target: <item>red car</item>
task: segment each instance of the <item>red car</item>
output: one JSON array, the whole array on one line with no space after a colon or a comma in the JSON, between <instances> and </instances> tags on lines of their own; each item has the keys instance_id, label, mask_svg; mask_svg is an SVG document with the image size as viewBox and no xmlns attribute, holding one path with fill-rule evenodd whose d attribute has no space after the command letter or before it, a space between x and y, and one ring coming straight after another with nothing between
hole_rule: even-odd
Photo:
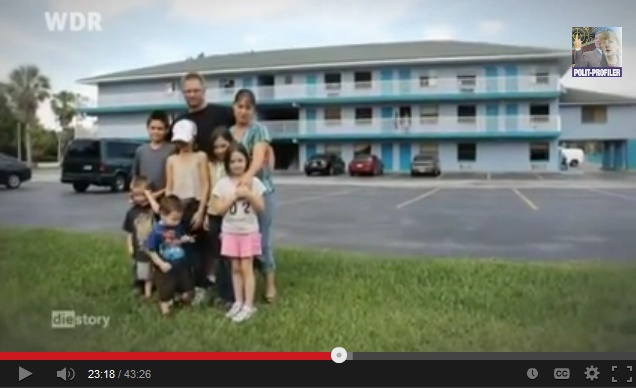
<instances>
[{"instance_id":1,"label":"red car","mask_svg":"<svg viewBox=\"0 0 636 388\"><path fill-rule=\"evenodd\" d=\"M384 174L384 167L382 162L377 156L373 155L358 155L349 163L348 170L350 176L363 175L371 175L376 176Z\"/></svg>"}]
</instances>

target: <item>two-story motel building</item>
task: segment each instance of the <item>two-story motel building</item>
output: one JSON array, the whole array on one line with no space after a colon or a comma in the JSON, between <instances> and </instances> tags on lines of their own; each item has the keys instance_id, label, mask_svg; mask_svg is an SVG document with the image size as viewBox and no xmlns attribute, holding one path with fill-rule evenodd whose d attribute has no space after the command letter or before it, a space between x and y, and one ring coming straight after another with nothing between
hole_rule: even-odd
<instances>
[{"instance_id":1,"label":"two-story motel building","mask_svg":"<svg viewBox=\"0 0 636 388\"><path fill-rule=\"evenodd\" d=\"M569 51L478 43L444 41L357 45L220 55L121 72L82 80L98 86L97 106L85 109L88 114L98 116L98 129L100 137L145 137L145 117L152 109L164 109L176 115L186 109L179 89L181 76L190 71L200 72L206 78L208 102L231 104L236 91L241 88L252 88L258 99L259 119L268 126L273 138L278 168L299 169L311 155L324 152L339 153L346 162L357 153L374 153L383 160L386 171L408 171L413 155L425 153L438 155L443 172L464 171L512 172L539 170L556 172L559 168L558 138L565 132L559 102L563 91L559 84L560 76L570 68L571 56ZM617 142L613 144L612 162L621 154L627 166L628 144ZM582 138L568 129L568 140L601 140L593 130ZM574 99L568 107L571 111L585 109Z\"/></svg>"}]
</instances>

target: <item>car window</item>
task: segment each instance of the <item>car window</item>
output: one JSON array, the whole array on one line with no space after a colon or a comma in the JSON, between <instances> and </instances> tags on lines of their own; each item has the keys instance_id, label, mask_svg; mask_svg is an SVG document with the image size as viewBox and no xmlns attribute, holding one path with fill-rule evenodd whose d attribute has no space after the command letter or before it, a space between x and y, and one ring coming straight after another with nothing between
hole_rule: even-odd
<instances>
[{"instance_id":1,"label":"car window","mask_svg":"<svg viewBox=\"0 0 636 388\"><path fill-rule=\"evenodd\" d=\"M328 159L328 156L323 154L316 154L312 156L311 156L309 160L311 161L322 160Z\"/></svg>"},{"instance_id":2,"label":"car window","mask_svg":"<svg viewBox=\"0 0 636 388\"><path fill-rule=\"evenodd\" d=\"M435 159L431 156L425 155L417 155L414 159L414 161L432 161Z\"/></svg>"},{"instance_id":3,"label":"car window","mask_svg":"<svg viewBox=\"0 0 636 388\"><path fill-rule=\"evenodd\" d=\"M354 158L355 161L372 161L373 159L373 157L369 155L361 154L357 155L355 155Z\"/></svg>"},{"instance_id":4,"label":"car window","mask_svg":"<svg viewBox=\"0 0 636 388\"><path fill-rule=\"evenodd\" d=\"M79 158L100 159L100 140L73 140L69 145L66 152L66 158Z\"/></svg>"},{"instance_id":5,"label":"car window","mask_svg":"<svg viewBox=\"0 0 636 388\"><path fill-rule=\"evenodd\" d=\"M108 158L113 158L130 159L134 158L135 153L140 144L131 142L117 141L108 141L105 145L105 151Z\"/></svg>"}]
</instances>

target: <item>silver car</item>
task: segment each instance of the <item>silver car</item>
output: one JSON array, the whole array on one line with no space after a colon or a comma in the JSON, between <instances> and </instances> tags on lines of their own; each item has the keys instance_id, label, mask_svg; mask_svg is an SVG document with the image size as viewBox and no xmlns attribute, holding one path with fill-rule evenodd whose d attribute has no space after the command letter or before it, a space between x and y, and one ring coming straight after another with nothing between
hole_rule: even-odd
<instances>
[{"instance_id":1,"label":"silver car","mask_svg":"<svg viewBox=\"0 0 636 388\"><path fill-rule=\"evenodd\" d=\"M411 163L411 176L429 175L438 176L442 173L441 172L438 157L431 155L419 154L414 157Z\"/></svg>"}]
</instances>

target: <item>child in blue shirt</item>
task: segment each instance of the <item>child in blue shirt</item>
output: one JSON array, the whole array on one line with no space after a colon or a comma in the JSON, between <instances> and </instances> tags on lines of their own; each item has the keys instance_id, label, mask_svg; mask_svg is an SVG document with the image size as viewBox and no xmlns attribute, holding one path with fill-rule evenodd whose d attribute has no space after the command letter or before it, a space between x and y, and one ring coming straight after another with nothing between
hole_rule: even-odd
<instances>
[{"instance_id":1,"label":"child in blue shirt","mask_svg":"<svg viewBox=\"0 0 636 388\"><path fill-rule=\"evenodd\" d=\"M177 293L181 294L181 300L188 303L192 300L194 289L194 281L183 244L193 243L193 238L186 234L186 226L183 222L184 207L181 200L177 196L170 195L163 198L159 205L160 220L154 227L147 241L148 253L155 267L155 281L159 297L159 304L162 315L168 315L171 311L172 301Z\"/></svg>"}]
</instances>

